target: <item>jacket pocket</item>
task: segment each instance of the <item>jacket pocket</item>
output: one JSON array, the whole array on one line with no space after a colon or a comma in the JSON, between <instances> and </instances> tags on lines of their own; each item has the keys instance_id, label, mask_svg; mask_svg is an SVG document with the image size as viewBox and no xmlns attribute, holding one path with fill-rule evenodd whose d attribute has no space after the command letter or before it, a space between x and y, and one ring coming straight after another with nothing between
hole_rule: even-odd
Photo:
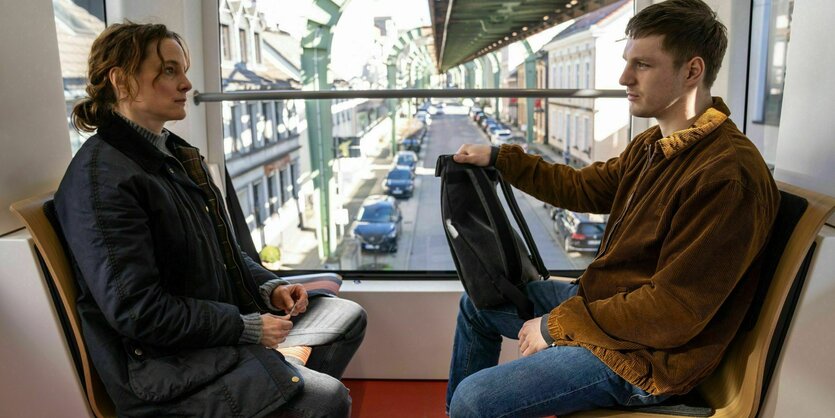
<instances>
[{"instance_id":1,"label":"jacket pocket","mask_svg":"<svg viewBox=\"0 0 835 418\"><path fill-rule=\"evenodd\" d=\"M198 389L222 375L238 362L238 352L234 347L224 346L201 349L192 349L182 350L175 354L152 358L145 358L139 348L133 351L128 355L128 375L130 385L136 396L143 400L153 402L161 402L173 399Z\"/></svg>"}]
</instances>

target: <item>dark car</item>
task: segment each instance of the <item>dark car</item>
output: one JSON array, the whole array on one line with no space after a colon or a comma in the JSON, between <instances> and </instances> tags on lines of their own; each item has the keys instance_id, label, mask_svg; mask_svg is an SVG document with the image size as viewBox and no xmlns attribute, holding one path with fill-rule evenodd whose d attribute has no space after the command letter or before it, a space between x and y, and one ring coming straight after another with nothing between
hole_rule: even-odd
<instances>
[{"instance_id":1,"label":"dark car","mask_svg":"<svg viewBox=\"0 0 835 418\"><path fill-rule=\"evenodd\" d=\"M598 252L605 229L607 220L607 215L602 215L579 213L557 208L554 213L554 228L562 241L565 251L590 252Z\"/></svg>"},{"instance_id":2,"label":"dark car","mask_svg":"<svg viewBox=\"0 0 835 418\"><path fill-rule=\"evenodd\" d=\"M415 184L415 174L410 169L395 167L390 170L383 182L383 188L388 195L399 197L411 197L413 193Z\"/></svg>"},{"instance_id":3,"label":"dark car","mask_svg":"<svg viewBox=\"0 0 835 418\"><path fill-rule=\"evenodd\" d=\"M401 148L404 150L412 151L416 153L419 153L421 149L422 143L421 139L417 137L407 137L401 141Z\"/></svg>"},{"instance_id":4,"label":"dark car","mask_svg":"<svg viewBox=\"0 0 835 418\"><path fill-rule=\"evenodd\" d=\"M407 168L414 172L416 168L418 159L417 154L413 151L400 151L393 157L393 166L396 168Z\"/></svg>"},{"instance_id":5,"label":"dark car","mask_svg":"<svg viewBox=\"0 0 835 418\"><path fill-rule=\"evenodd\" d=\"M364 200L351 234L359 240L362 250L397 252L398 242L402 218L397 202L393 197L381 195L371 195Z\"/></svg>"}]
</instances>

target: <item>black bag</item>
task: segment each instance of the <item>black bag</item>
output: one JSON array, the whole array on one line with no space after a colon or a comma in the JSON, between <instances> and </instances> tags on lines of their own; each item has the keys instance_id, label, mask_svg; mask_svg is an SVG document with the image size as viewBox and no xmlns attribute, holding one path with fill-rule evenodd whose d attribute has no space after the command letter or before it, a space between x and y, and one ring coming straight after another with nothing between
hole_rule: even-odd
<instances>
[{"instance_id":1,"label":"black bag","mask_svg":"<svg viewBox=\"0 0 835 418\"><path fill-rule=\"evenodd\" d=\"M485 168L454 162L451 155L440 155L436 165L436 177L441 177L441 211L444 228L458 275L469 297L477 308L482 309L511 303L516 306L519 317L523 319L533 319L533 305L526 295L526 284L533 280L546 278L550 275L541 258L525 221L514 198L510 185L504 181L498 171L491 167ZM496 183L500 184L507 203L524 237L524 242L512 227L497 195Z\"/></svg>"}]
</instances>

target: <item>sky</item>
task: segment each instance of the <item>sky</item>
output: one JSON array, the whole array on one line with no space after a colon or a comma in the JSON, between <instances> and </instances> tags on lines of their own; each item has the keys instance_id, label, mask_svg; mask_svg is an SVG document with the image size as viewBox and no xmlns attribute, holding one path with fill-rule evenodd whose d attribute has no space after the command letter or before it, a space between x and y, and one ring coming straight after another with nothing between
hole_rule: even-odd
<instances>
[{"instance_id":1,"label":"sky","mask_svg":"<svg viewBox=\"0 0 835 418\"><path fill-rule=\"evenodd\" d=\"M361 75L364 64L368 62L373 44L373 18L387 16L392 18L399 31L406 31L417 27L430 25L430 14L427 0L348 0L334 32L334 37L331 49L331 69L336 77L347 80ZM264 12L268 22L278 24L280 29L284 30L299 38L303 37L306 21L305 16L311 14L309 7L311 0L259 0L257 4L259 9ZM571 24L571 20L531 36L527 38L533 50L537 51L560 31ZM508 67L512 69L524 60L527 51L520 41L509 46Z\"/></svg>"},{"instance_id":2,"label":"sky","mask_svg":"<svg viewBox=\"0 0 835 418\"><path fill-rule=\"evenodd\" d=\"M361 75L364 64L368 62L373 44L373 18L387 16L392 18L399 31L408 30L421 26L429 26L430 18L427 0L348 0L339 21L334 29L334 37L331 49L331 67L337 78L349 79ZM309 1L289 0L262 0L257 3L259 9L263 11L268 21L278 23L280 29L284 30L299 38L304 34L305 17L310 14Z\"/></svg>"}]
</instances>

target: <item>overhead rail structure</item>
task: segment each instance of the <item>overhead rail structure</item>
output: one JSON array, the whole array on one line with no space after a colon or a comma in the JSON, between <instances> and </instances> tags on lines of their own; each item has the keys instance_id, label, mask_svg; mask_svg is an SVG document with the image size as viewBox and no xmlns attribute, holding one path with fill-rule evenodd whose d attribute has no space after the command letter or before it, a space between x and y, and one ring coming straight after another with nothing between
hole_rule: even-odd
<instances>
[{"instance_id":1,"label":"overhead rail structure","mask_svg":"<svg viewBox=\"0 0 835 418\"><path fill-rule=\"evenodd\" d=\"M439 73L443 73L452 68L559 24L576 18L622 0L431 0L429 4Z\"/></svg>"},{"instance_id":2,"label":"overhead rail structure","mask_svg":"<svg viewBox=\"0 0 835 418\"><path fill-rule=\"evenodd\" d=\"M240 91L230 92L203 92L195 91L193 99L196 104L207 102L217 102L233 100L246 100L253 101L266 100L299 99L315 100L320 99L338 99L361 98L377 99L402 98L490 98L494 97L523 98L626 98L625 90L567 89L504 89L410 89L388 90L334 90L312 91L286 90Z\"/></svg>"}]
</instances>

